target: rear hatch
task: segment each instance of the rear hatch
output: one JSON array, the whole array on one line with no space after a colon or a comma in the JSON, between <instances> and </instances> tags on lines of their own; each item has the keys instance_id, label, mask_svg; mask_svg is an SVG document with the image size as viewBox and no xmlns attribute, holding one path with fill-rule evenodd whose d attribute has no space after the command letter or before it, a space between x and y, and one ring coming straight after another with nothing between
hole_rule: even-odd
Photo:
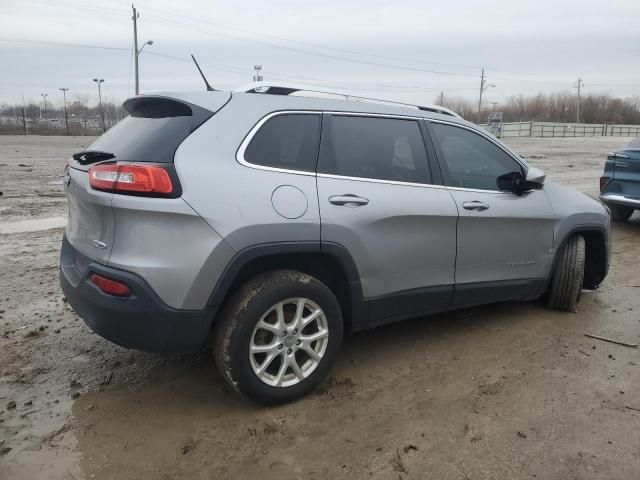
<instances>
[{"instance_id":1,"label":"rear hatch","mask_svg":"<svg viewBox=\"0 0 640 480\"><path fill-rule=\"evenodd\" d=\"M116 225L112 202L114 196L121 194L105 189L100 190L90 186L90 169L97 166L129 165L131 161L139 165L157 165L167 170L174 181L174 196L180 196L179 183L173 167L174 153L185 138L209 118L228 101L230 95L220 92L210 104L218 108L207 109L176 99L157 96L140 96L127 100L123 106L130 114L100 137L84 151L76 153L69 161L64 182L69 204L69 213L66 234L69 243L87 259L76 259L76 268L82 273L86 265L77 264L91 260L107 264L113 245ZM128 194L141 194L133 192Z\"/></svg>"},{"instance_id":2,"label":"rear hatch","mask_svg":"<svg viewBox=\"0 0 640 480\"><path fill-rule=\"evenodd\" d=\"M608 192L614 192L629 197L640 199L640 138L636 138L626 147L613 153L609 154L608 160L614 162L613 169L613 176L611 184L607 189Z\"/></svg>"}]
</instances>

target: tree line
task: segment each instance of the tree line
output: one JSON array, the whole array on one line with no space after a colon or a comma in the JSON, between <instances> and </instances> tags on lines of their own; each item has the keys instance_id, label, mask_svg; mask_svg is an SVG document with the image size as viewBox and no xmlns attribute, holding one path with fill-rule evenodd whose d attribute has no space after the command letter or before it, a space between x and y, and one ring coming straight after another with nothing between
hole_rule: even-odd
<instances>
[{"instance_id":1,"label":"tree line","mask_svg":"<svg viewBox=\"0 0 640 480\"><path fill-rule=\"evenodd\" d=\"M62 102L53 105L50 101L40 101L28 100L24 104L0 103L0 133L24 133L24 121L26 120L29 133L40 134L66 134L65 114ZM101 133L104 119L104 128L108 129L128 114L119 102L103 99L102 106L98 104L89 104L89 95L77 94L67 101L67 118L69 125L70 133L74 135L95 135Z\"/></svg>"},{"instance_id":2,"label":"tree line","mask_svg":"<svg viewBox=\"0 0 640 480\"><path fill-rule=\"evenodd\" d=\"M489 114L494 111L503 112L503 122L529 121L575 123L577 114L577 95L570 92L553 93L528 96L522 95L512 96L497 104L488 100L484 101L480 115L480 123L486 122ZM66 132L63 105L31 100L23 104L0 103L0 133L24 133L23 108L30 133L53 134L62 134ZM104 119L104 128L108 129L127 115L121 104L113 100L103 100L101 110L99 105L89 104L89 95L76 94L71 100L67 101L67 114L71 135L95 135L101 133ZM580 122L595 124L621 124L640 125L640 96L620 98L605 94L589 94L582 96L580 104ZM443 99L439 96L433 101L457 112L466 119L474 122L478 120L478 102L464 98L444 95Z\"/></svg>"},{"instance_id":3,"label":"tree line","mask_svg":"<svg viewBox=\"0 0 640 480\"><path fill-rule=\"evenodd\" d=\"M508 122L531 121L568 123L575 123L577 118L577 95L567 92L540 94L532 96L519 95L509 97L506 101L493 104L487 100L483 101L480 122L485 123L489 114L494 111L504 112L503 121ZM640 125L640 96L631 97L623 99L604 94L590 94L582 96L580 104L580 122L594 124L625 124ZM455 111L468 120L476 122L478 115L478 102L458 97L448 97L444 95L444 106ZM439 104L441 100L439 95L434 102Z\"/></svg>"}]
</instances>

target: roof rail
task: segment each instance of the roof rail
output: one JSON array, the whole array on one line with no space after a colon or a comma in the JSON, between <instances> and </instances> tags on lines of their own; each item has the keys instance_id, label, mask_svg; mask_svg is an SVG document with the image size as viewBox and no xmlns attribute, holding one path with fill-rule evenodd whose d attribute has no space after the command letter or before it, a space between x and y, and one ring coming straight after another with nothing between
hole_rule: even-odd
<instances>
[{"instance_id":1,"label":"roof rail","mask_svg":"<svg viewBox=\"0 0 640 480\"><path fill-rule=\"evenodd\" d=\"M289 95L298 92L320 93L320 94L341 96L348 100L352 99L362 101L377 103L381 103L415 108L424 111L452 116L458 118L463 118L448 108L436 105L418 105L396 101L364 97L336 90L320 90L315 87L292 83L273 83L261 82L244 85L233 90L234 92L243 93L257 93L277 95Z\"/></svg>"}]
</instances>

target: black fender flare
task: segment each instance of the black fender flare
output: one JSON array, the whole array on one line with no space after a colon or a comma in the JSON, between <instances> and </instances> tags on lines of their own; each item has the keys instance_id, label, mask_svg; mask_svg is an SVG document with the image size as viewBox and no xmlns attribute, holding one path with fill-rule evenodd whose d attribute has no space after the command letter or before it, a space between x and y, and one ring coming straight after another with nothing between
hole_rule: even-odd
<instances>
[{"instance_id":1,"label":"black fender flare","mask_svg":"<svg viewBox=\"0 0 640 480\"><path fill-rule=\"evenodd\" d=\"M310 241L298 241L296 242L277 242L260 244L245 248L237 252L228 263L212 291L208 300L207 305L217 311L224 301L239 273L249 262L261 258L281 254L322 254L331 256L336 260L344 272L349 290L351 301L351 323L357 323L364 314L364 306L362 288L358 271L355 262L347 249L339 243Z\"/></svg>"}]
</instances>

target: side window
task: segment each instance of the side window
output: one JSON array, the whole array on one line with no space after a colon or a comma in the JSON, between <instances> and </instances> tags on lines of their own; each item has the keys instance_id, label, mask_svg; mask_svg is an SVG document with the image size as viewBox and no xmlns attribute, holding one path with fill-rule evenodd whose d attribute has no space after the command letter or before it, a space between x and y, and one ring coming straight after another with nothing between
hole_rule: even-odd
<instances>
[{"instance_id":1,"label":"side window","mask_svg":"<svg viewBox=\"0 0 640 480\"><path fill-rule=\"evenodd\" d=\"M274 116L265 122L251 140L244 153L244 158L247 162L258 165L286 169L314 172L316 166L321 118L321 114L284 114Z\"/></svg>"},{"instance_id":2,"label":"side window","mask_svg":"<svg viewBox=\"0 0 640 480\"><path fill-rule=\"evenodd\" d=\"M456 187L473 188L488 190L498 190L497 179L502 175L519 171L523 172L521 166L509 155L493 143L480 135L466 129L445 124L431 123L431 128L442 152L445 174L445 184Z\"/></svg>"},{"instance_id":3,"label":"side window","mask_svg":"<svg viewBox=\"0 0 640 480\"><path fill-rule=\"evenodd\" d=\"M318 172L346 176L416 183L431 183L431 178L427 155L418 122L413 120L367 117L332 115L329 123L330 128L320 156Z\"/></svg>"}]
</instances>

